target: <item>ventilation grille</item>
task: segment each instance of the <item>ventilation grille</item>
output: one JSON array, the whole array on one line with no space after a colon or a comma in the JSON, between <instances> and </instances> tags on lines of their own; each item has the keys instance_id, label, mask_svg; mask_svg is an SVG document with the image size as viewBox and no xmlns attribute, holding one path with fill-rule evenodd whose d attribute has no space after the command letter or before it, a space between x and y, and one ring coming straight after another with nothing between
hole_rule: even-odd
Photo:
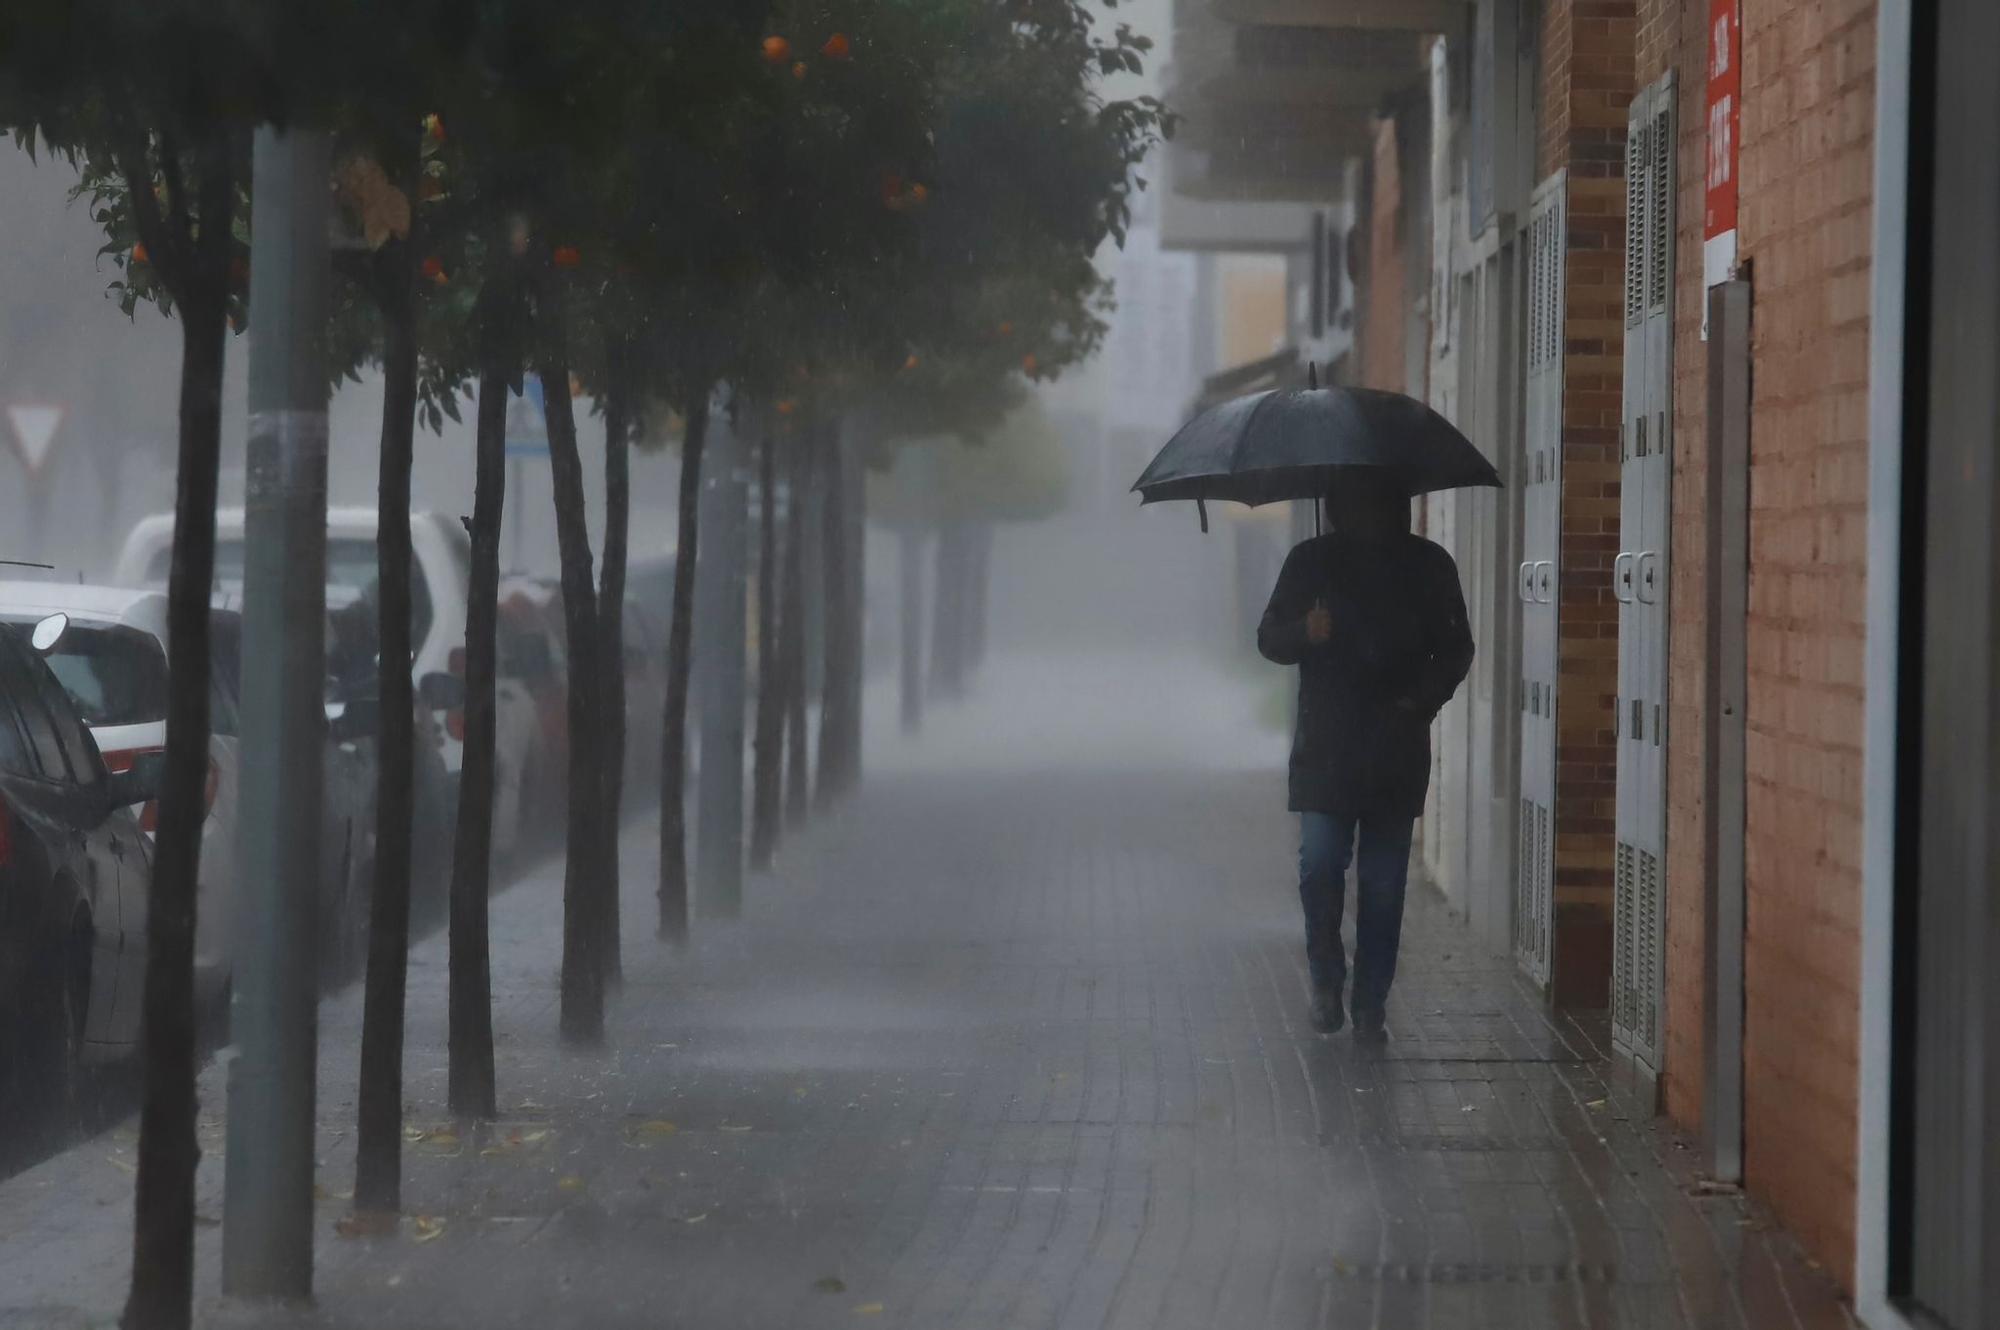
<instances>
[{"instance_id":1,"label":"ventilation grille","mask_svg":"<svg viewBox=\"0 0 2000 1330\"><path fill-rule=\"evenodd\" d=\"M1645 295L1644 288L1650 219L1647 197L1650 156L1648 146L1651 136L1651 125L1642 123L1628 128L1625 169L1626 173L1625 309L1627 327L1635 326L1643 318Z\"/></svg>"},{"instance_id":2,"label":"ventilation grille","mask_svg":"<svg viewBox=\"0 0 2000 1330\"><path fill-rule=\"evenodd\" d=\"M1554 851L1550 825L1550 808L1539 802L1536 806L1536 833L1538 857L1537 886L1537 904L1538 926L1536 940L1539 974L1548 975Z\"/></svg>"},{"instance_id":3,"label":"ventilation grille","mask_svg":"<svg viewBox=\"0 0 2000 1330\"><path fill-rule=\"evenodd\" d=\"M1612 1021L1614 1028L1630 1037L1635 1028L1636 997L1634 968L1636 893L1635 852L1630 844L1622 840L1617 842L1615 851Z\"/></svg>"},{"instance_id":4,"label":"ventilation grille","mask_svg":"<svg viewBox=\"0 0 2000 1330\"><path fill-rule=\"evenodd\" d=\"M1516 939L1517 953L1525 959L1535 956L1536 909L1535 871L1537 858L1533 801L1524 798L1521 802L1518 847L1519 863L1517 884Z\"/></svg>"},{"instance_id":5,"label":"ventilation grille","mask_svg":"<svg viewBox=\"0 0 2000 1330\"><path fill-rule=\"evenodd\" d=\"M1659 860L1653 853L1641 851L1639 855L1636 888L1636 1001L1631 1027L1637 1039L1649 1053L1657 1047L1657 1013L1662 945L1662 908Z\"/></svg>"},{"instance_id":6,"label":"ventilation grille","mask_svg":"<svg viewBox=\"0 0 2000 1330\"><path fill-rule=\"evenodd\" d=\"M1671 210L1674 189L1672 163L1672 112L1664 107L1654 115L1650 129L1652 166L1649 183L1650 203L1649 219L1651 239L1648 249L1648 301L1654 309L1664 308L1669 298L1669 261L1673 244Z\"/></svg>"},{"instance_id":7,"label":"ventilation grille","mask_svg":"<svg viewBox=\"0 0 2000 1330\"><path fill-rule=\"evenodd\" d=\"M1548 213L1545 229L1545 277L1543 288L1545 307L1545 363L1554 364L1561 355L1563 322L1560 295L1563 254L1563 210L1559 204Z\"/></svg>"}]
</instances>

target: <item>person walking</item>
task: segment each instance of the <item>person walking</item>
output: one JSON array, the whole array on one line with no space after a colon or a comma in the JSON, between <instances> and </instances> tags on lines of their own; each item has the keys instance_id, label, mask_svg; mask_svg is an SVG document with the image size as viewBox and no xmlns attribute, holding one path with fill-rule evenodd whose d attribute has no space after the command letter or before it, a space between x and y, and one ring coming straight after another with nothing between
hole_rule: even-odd
<instances>
[{"instance_id":1,"label":"person walking","mask_svg":"<svg viewBox=\"0 0 2000 1330\"><path fill-rule=\"evenodd\" d=\"M1357 869L1355 948L1351 999L1355 1039L1375 1044L1386 1040L1386 1001L1395 974L1415 820L1423 810L1430 773L1430 724L1467 676L1475 653L1456 566L1447 550L1409 531L1409 491L1393 469L1376 467L1341 467L1326 499L1332 531L1299 544L1288 554L1258 629L1258 649L1267 660L1299 669L1297 716L1289 769L1289 808L1300 816L1299 885L1312 990L1310 1017L1314 1030L1334 1034L1346 1023L1343 995L1348 968L1340 933L1346 872L1352 861Z\"/></svg>"}]
</instances>

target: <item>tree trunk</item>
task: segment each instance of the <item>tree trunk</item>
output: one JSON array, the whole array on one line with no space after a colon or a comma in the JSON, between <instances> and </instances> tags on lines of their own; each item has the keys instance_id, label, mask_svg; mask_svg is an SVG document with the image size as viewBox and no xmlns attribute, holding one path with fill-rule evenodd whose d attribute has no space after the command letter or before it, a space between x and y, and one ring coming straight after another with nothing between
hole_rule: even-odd
<instances>
[{"instance_id":1,"label":"tree trunk","mask_svg":"<svg viewBox=\"0 0 2000 1330\"><path fill-rule=\"evenodd\" d=\"M680 471L677 549L668 648L668 668L662 730L659 913L658 935L665 940L679 943L688 937L688 883L686 821L687 715L692 641L695 562L698 555L698 524L702 452L709 420L709 389L705 385L689 395Z\"/></svg>"},{"instance_id":2,"label":"tree trunk","mask_svg":"<svg viewBox=\"0 0 2000 1330\"><path fill-rule=\"evenodd\" d=\"M206 152L199 183L200 238L188 244L192 260L176 291L183 340L174 534L168 583L168 718L147 927L141 1116L134 1219L133 1267L123 1319L125 1330L182 1330L190 1324L194 1257L195 1175L200 1153L196 1132L196 1044L193 957L201 834L207 811L203 795L209 765L210 613L222 400L228 240L237 185L226 149L219 143ZM152 189L151 173L127 177L129 190Z\"/></svg>"},{"instance_id":3,"label":"tree trunk","mask_svg":"<svg viewBox=\"0 0 2000 1330\"><path fill-rule=\"evenodd\" d=\"M964 671L965 680L968 684L985 662L988 643L990 570L994 531L992 523L978 522L969 531L969 549Z\"/></svg>"},{"instance_id":4,"label":"tree trunk","mask_svg":"<svg viewBox=\"0 0 2000 1330\"><path fill-rule=\"evenodd\" d=\"M812 467L811 437L807 435L797 440L792 452L783 577L783 600L780 613L781 663L788 754L786 770L786 825L793 827L804 825L809 811L810 762L806 697L807 623L804 548L807 537Z\"/></svg>"},{"instance_id":5,"label":"tree trunk","mask_svg":"<svg viewBox=\"0 0 2000 1330\"><path fill-rule=\"evenodd\" d=\"M843 680L840 770L842 794L859 787L862 775L862 739L866 641L866 542L867 496L864 472L859 455L843 443L841 457L845 470L846 501L843 512L846 541L847 614L846 647L849 654Z\"/></svg>"},{"instance_id":6,"label":"tree trunk","mask_svg":"<svg viewBox=\"0 0 2000 1330\"><path fill-rule=\"evenodd\" d=\"M513 373L511 367L491 364L481 375L477 410L475 487L465 653L463 757L449 903L448 1105L459 1116L490 1118L497 1113L491 1008L488 904L495 789L496 740L497 604L501 531L506 482L505 419Z\"/></svg>"},{"instance_id":7,"label":"tree trunk","mask_svg":"<svg viewBox=\"0 0 2000 1330\"><path fill-rule=\"evenodd\" d=\"M540 369L550 454L569 660L568 716L569 750L560 1031L565 1041L581 1044L600 1043L604 1030L604 882L601 869L602 811L600 797L602 763L599 686L603 677L599 646L596 595L586 521L584 481L570 396L566 332L559 303L551 300L543 305Z\"/></svg>"},{"instance_id":8,"label":"tree trunk","mask_svg":"<svg viewBox=\"0 0 2000 1330\"><path fill-rule=\"evenodd\" d=\"M923 596L922 573L923 537L921 530L913 526L902 529L898 541L901 602L900 625L900 695L902 728L907 734L921 730L923 715Z\"/></svg>"},{"instance_id":9,"label":"tree trunk","mask_svg":"<svg viewBox=\"0 0 2000 1330\"><path fill-rule=\"evenodd\" d=\"M766 432L760 456L758 627L758 670L754 752L753 801L749 861L752 869L767 870L773 863L780 831L782 784L782 752L785 724L779 605L781 590L777 520L777 436L775 428Z\"/></svg>"},{"instance_id":10,"label":"tree trunk","mask_svg":"<svg viewBox=\"0 0 2000 1330\"><path fill-rule=\"evenodd\" d=\"M930 682L932 695L950 701L962 696L965 674L966 627L969 607L966 590L968 563L968 529L958 522L947 522L938 529L935 560L933 631Z\"/></svg>"},{"instance_id":11,"label":"tree trunk","mask_svg":"<svg viewBox=\"0 0 2000 1330\"><path fill-rule=\"evenodd\" d=\"M395 241L381 255L379 294L385 329L383 410L378 481L378 607L380 716L376 770L376 832L358 1092L358 1131L354 1204L357 1211L395 1212L400 1209L402 1078L413 842L414 704L412 681L412 566L410 500L417 385L413 244Z\"/></svg>"},{"instance_id":12,"label":"tree trunk","mask_svg":"<svg viewBox=\"0 0 2000 1330\"><path fill-rule=\"evenodd\" d=\"M818 803L828 808L851 789L858 773L859 718L858 709L861 660L860 551L852 530L852 508L860 503L841 434L836 426L827 430L824 453L824 569L826 606L825 673L821 716Z\"/></svg>"},{"instance_id":13,"label":"tree trunk","mask_svg":"<svg viewBox=\"0 0 2000 1330\"><path fill-rule=\"evenodd\" d=\"M603 749L600 862L603 897L600 918L604 930L599 949L607 984L622 985L619 839L625 774L627 701L623 617L628 559L630 502L630 403L624 351L613 352L612 376L605 402L605 516L603 561L598 602L602 688L601 744Z\"/></svg>"}]
</instances>

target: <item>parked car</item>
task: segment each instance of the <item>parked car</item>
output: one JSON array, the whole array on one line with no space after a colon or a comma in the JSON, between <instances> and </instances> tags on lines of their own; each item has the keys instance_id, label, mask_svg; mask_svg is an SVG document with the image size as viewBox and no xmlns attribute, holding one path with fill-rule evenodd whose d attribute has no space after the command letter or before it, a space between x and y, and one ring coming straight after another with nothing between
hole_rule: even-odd
<instances>
[{"instance_id":1,"label":"parked car","mask_svg":"<svg viewBox=\"0 0 2000 1330\"><path fill-rule=\"evenodd\" d=\"M411 514L413 676L418 679L450 670L454 652L464 645L471 556L468 536L457 517L421 510ZM377 552L378 514L374 508L330 508L327 515L327 583L331 593L365 594L380 578ZM171 561L173 518L171 513L149 516L136 524L126 541L113 581L130 586L164 586ZM245 513L239 508L217 510L215 581L225 591L240 591L245 561ZM447 770L455 777L462 761L462 720L440 712L435 718L445 733L441 749Z\"/></svg>"},{"instance_id":2,"label":"parked car","mask_svg":"<svg viewBox=\"0 0 2000 1330\"><path fill-rule=\"evenodd\" d=\"M565 629L559 590L544 580L510 576L499 587L497 647L499 688L520 688L531 701L535 726L519 792L523 825L538 839L562 834L567 805L569 745L568 690L569 679ZM500 808L513 807L502 798Z\"/></svg>"},{"instance_id":3,"label":"parked car","mask_svg":"<svg viewBox=\"0 0 2000 1330\"><path fill-rule=\"evenodd\" d=\"M30 628L0 627L0 1020L4 1020L0 1075L10 1098L53 1112L74 1113L83 1066L127 1054L138 1045L144 1001L152 849L130 808L151 798L157 783L159 757L147 754L124 773L109 773L69 695L30 643L52 644L67 625L60 614Z\"/></svg>"},{"instance_id":4,"label":"parked car","mask_svg":"<svg viewBox=\"0 0 2000 1330\"><path fill-rule=\"evenodd\" d=\"M42 655L93 738L106 769L114 775L131 769L139 757L164 750L167 707L167 603L164 594L123 588L46 582L0 581L0 623L26 628L59 613L68 625ZM212 680L210 693L211 739L197 904L196 989L205 1002L220 998L228 978L238 846L239 745L234 694ZM137 811L142 829L151 834L155 810L150 804Z\"/></svg>"},{"instance_id":5,"label":"parked car","mask_svg":"<svg viewBox=\"0 0 2000 1330\"><path fill-rule=\"evenodd\" d=\"M623 625L626 676L625 777L627 790L640 791L653 789L659 778L666 692L668 611L628 596L625 606Z\"/></svg>"},{"instance_id":6,"label":"parked car","mask_svg":"<svg viewBox=\"0 0 2000 1330\"><path fill-rule=\"evenodd\" d=\"M568 704L569 668L567 634L559 585L552 580L515 577L504 580L500 589L500 665L502 679L518 678L534 697L540 724L537 759L528 792L559 821L566 808L569 749ZM657 780L665 699L666 657L665 615L656 615L635 596L626 597L623 622L626 705L624 721L627 787L647 789Z\"/></svg>"}]
</instances>

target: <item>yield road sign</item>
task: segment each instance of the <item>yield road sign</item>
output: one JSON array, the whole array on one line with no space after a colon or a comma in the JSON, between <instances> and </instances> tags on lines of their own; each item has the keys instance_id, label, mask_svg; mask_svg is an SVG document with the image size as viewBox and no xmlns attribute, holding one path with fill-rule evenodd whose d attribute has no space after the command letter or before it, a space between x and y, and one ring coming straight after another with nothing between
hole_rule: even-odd
<instances>
[{"instance_id":1,"label":"yield road sign","mask_svg":"<svg viewBox=\"0 0 2000 1330\"><path fill-rule=\"evenodd\" d=\"M38 473L52 448L53 440L64 414L63 406L46 404L17 404L8 406L8 415L17 448L30 474Z\"/></svg>"}]
</instances>

